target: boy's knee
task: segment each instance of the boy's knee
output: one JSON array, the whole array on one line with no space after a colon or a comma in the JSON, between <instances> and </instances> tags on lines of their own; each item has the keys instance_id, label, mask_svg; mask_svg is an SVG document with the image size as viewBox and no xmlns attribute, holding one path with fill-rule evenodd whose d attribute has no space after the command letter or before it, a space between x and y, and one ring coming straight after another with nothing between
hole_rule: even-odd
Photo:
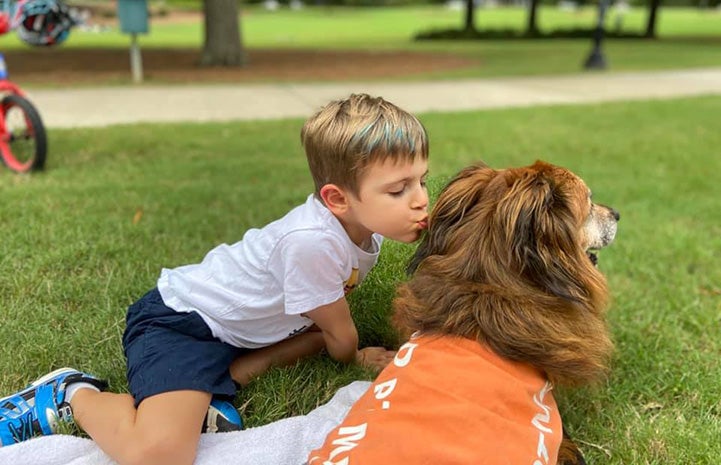
<instances>
[{"instance_id":1,"label":"boy's knee","mask_svg":"<svg viewBox=\"0 0 721 465\"><path fill-rule=\"evenodd\" d=\"M158 434L146 435L135 444L129 447L127 458L121 465L145 465L149 464L160 465L193 465L197 451L197 441L189 441L183 438L171 437L160 432Z\"/></svg>"}]
</instances>

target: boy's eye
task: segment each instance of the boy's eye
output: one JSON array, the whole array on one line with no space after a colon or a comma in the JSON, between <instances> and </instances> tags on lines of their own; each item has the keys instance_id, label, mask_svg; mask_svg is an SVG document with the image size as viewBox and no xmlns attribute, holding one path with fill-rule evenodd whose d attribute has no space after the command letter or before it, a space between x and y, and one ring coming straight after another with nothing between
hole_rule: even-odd
<instances>
[{"instance_id":1,"label":"boy's eye","mask_svg":"<svg viewBox=\"0 0 721 465\"><path fill-rule=\"evenodd\" d=\"M400 196L404 193L405 189L405 186L403 189L390 191L389 192L390 195L395 197Z\"/></svg>"}]
</instances>

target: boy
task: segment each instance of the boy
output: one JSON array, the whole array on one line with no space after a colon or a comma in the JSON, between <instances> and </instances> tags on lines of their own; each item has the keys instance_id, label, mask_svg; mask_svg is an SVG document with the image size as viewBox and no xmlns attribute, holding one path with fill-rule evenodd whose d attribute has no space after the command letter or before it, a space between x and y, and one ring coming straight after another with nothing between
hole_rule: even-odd
<instances>
[{"instance_id":1,"label":"boy","mask_svg":"<svg viewBox=\"0 0 721 465\"><path fill-rule=\"evenodd\" d=\"M191 465L194 460L201 431L210 428L230 429L241 422L236 410L226 401L234 397L237 383L242 386L271 367L286 365L325 348L331 357L341 362L355 362L382 369L395 353L376 346L358 350L358 336L345 297L375 264L383 237L409 243L418 239L427 222L428 197L426 187L428 144L425 129L416 118L385 100L364 95L352 95L347 99L331 102L306 122L300 134L316 189L303 204L264 228L248 230L241 241L232 245L223 244L210 251L201 263L162 271L156 287L129 308L123 340L131 395L103 392L104 382L73 369L62 369L40 378L18 394L0 400L0 441L5 445L23 440L35 434L52 434L58 421L74 421L120 464Z\"/></svg>"}]
</instances>

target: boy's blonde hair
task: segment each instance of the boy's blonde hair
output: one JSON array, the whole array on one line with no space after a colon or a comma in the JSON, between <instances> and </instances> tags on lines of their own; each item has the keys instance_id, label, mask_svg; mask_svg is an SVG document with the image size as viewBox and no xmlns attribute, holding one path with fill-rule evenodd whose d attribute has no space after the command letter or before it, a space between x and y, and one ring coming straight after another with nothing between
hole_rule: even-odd
<instances>
[{"instance_id":1,"label":"boy's blonde hair","mask_svg":"<svg viewBox=\"0 0 721 465\"><path fill-rule=\"evenodd\" d=\"M417 157L428 159L428 141L425 129L416 117L380 97L372 97L366 94L354 94L347 98L331 102L306 121L301 132L301 139L315 184L315 193L318 197L320 189L327 184L335 184L352 192L355 196L359 196L359 183L364 171L370 164L392 159L398 162L415 160Z\"/></svg>"}]
</instances>

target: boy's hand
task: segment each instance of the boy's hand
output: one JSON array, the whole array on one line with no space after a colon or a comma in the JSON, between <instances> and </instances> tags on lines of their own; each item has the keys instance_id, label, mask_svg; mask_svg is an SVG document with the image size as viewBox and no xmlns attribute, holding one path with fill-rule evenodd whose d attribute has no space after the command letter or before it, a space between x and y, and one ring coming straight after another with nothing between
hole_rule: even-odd
<instances>
[{"instance_id":1,"label":"boy's hand","mask_svg":"<svg viewBox=\"0 0 721 465\"><path fill-rule=\"evenodd\" d=\"M356 353L356 363L365 367L375 369L380 371L388 365L393 359L396 353L395 351L388 350L382 347L366 347L362 349L359 349Z\"/></svg>"}]
</instances>

